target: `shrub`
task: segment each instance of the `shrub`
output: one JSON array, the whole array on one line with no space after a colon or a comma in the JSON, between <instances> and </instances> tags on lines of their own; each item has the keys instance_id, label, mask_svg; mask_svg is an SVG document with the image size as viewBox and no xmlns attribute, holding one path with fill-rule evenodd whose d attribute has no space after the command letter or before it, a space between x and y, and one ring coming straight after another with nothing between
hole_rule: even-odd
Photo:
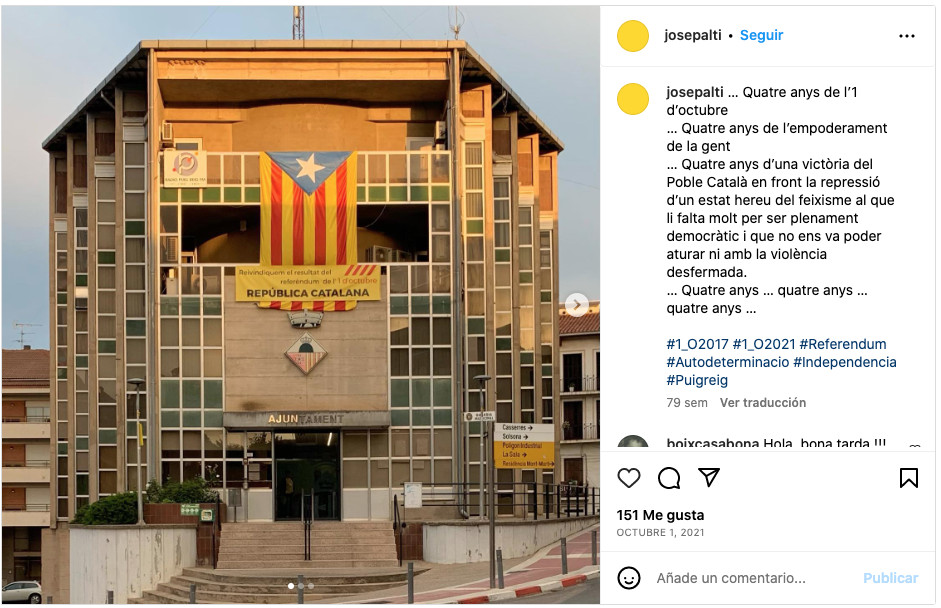
<instances>
[{"instance_id":1,"label":"shrub","mask_svg":"<svg viewBox=\"0 0 941 608\"><path fill-rule=\"evenodd\" d=\"M207 481L200 476L183 482L169 481L162 485L155 480L151 480L146 487L145 496L146 502L155 503L204 503L216 501L217 493L209 489Z\"/></svg>"},{"instance_id":2,"label":"shrub","mask_svg":"<svg viewBox=\"0 0 941 608\"><path fill-rule=\"evenodd\" d=\"M126 492L105 497L95 502L80 508L76 513L72 523L86 525L95 525L136 524L138 519L137 506L137 492Z\"/></svg>"}]
</instances>

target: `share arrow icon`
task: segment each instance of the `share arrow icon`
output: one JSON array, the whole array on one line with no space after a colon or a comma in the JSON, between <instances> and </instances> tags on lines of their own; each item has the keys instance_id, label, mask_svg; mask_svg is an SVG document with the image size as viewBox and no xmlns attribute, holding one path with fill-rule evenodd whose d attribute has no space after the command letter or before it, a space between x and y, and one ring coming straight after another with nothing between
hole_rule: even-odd
<instances>
[{"instance_id":1,"label":"share arrow icon","mask_svg":"<svg viewBox=\"0 0 941 608\"><path fill-rule=\"evenodd\" d=\"M720 470L719 468L698 468L699 472L703 475L706 481L707 487L711 487Z\"/></svg>"}]
</instances>

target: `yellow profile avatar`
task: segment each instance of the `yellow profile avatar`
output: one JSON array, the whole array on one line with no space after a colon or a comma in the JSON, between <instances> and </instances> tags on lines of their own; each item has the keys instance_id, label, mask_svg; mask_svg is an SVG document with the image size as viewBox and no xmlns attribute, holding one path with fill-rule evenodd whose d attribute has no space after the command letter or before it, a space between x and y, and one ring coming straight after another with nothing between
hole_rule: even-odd
<instances>
[{"instance_id":1,"label":"yellow profile avatar","mask_svg":"<svg viewBox=\"0 0 941 608\"><path fill-rule=\"evenodd\" d=\"M649 95L645 88L639 84L635 83L631 83L622 87L619 91L617 97L617 103L621 110L627 114L632 115L637 115L643 112L647 108L649 101Z\"/></svg>"},{"instance_id":2,"label":"yellow profile avatar","mask_svg":"<svg viewBox=\"0 0 941 608\"><path fill-rule=\"evenodd\" d=\"M628 52L636 52L641 50L647 45L649 38L649 33L645 25L639 21L631 20L624 23L619 27L617 35L619 45Z\"/></svg>"}]
</instances>

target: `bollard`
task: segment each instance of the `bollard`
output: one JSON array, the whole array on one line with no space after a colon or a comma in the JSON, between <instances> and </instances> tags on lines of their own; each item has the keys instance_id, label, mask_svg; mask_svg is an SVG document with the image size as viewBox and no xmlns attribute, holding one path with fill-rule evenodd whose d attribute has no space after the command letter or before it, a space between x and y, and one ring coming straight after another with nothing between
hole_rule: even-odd
<instances>
[{"instance_id":1,"label":"bollard","mask_svg":"<svg viewBox=\"0 0 941 608\"><path fill-rule=\"evenodd\" d=\"M196 604L196 583L191 583L189 587L189 604Z\"/></svg>"},{"instance_id":2,"label":"bollard","mask_svg":"<svg viewBox=\"0 0 941 608\"><path fill-rule=\"evenodd\" d=\"M106 599L106 603L109 604L114 604L114 591L112 590L108 590L107 592Z\"/></svg>"},{"instance_id":3,"label":"bollard","mask_svg":"<svg viewBox=\"0 0 941 608\"><path fill-rule=\"evenodd\" d=\"M502 549L496 549L497 570L498 578L498 588L503 590L504 586L504 573L503 564Z\"/></svg>"},{"instance_id":4,"label":"bollard","mask_svg":"<svg viewBox=\"0 0 941 608\"><path fill-rule=\"evenodd\" d=\"M297 592L297 604L304 604L304 575L298 575Z\"/></svg>"},{"instance_id":5,"label":"bollard","mask_svg":"<svg viewBox=\"0 0 941 608\"><path fill-rule=\"evenodd\" d=\"M562 574L568 574L567 554L566 538L561 538L561 556L562 570Z\"/></svg>"},{"instance_id":6,"label":"bollard","mask_svg":"<svg viewBox=\"0 0 941 608\"><path fill-rule=\"evenodd\" d=\"M598 530L592 530L591 535L591 563L594 567L598 565Z\"/></svg>"},{"instance_id":7,"label":"bollard","mask_svg":"<svg viewBox=\"0 0 941 608\"><path fill-rule=\"evenodd\" d=\"M413 562L409 561L407 567L407 604L414 604L414 581Z\"/></svg>"}]
</instances>

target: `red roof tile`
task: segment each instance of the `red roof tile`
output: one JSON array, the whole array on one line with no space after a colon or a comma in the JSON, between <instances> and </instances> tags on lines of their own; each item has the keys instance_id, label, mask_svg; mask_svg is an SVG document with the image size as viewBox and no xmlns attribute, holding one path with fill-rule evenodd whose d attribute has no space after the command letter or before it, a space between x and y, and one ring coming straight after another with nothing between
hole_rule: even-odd
<instances>
[{"instance_id":1,"label":"red roof tile","mask_svg":"<svg viewBox=\"0 0 941 608\"><path fill-rule=\"evenodd\" d=\"M31 349L27 350L9 349L2 349L2 387L50 387L49 351L45 349Z\"/></svg>"},{"instance_id":2,"label":"red roof tile","mask_svg":"<svg viewBox=\"0 0 941 608\"><path fill-rule=\"evenodd\" d=\"M560 336L579 334L589 334L600 333L600 312L596 313L589 313L579 317L574 317L564 312L560 314L559 325L559 332Z\"/></svg>"}]
</instances>

